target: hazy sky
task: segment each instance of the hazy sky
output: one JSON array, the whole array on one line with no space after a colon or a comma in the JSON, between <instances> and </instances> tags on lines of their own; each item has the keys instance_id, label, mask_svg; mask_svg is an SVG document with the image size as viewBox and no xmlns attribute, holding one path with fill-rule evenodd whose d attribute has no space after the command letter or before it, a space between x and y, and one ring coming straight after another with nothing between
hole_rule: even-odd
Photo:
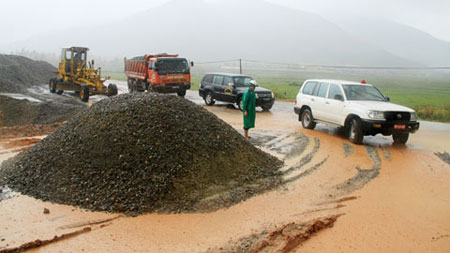
<instances>
[{"instance_id":1,"label":"hazy sky","mask_svg":"<svg viewBox=\"0 0 450 253\"><path fill-rule=\"evenodd\" d=\"M25 39L33 35L69 27L76 27L88 25L95 26L124 18L133 14L164 3L170 0L49 0L0 0L0 44L7 44ZM326 18L338 14L371 16L389 19L418 28L423 31L427 32L440 39L450 41L450 0L320 0L267 0L267 1L303 10L317 13ZM210 2L228 0L204 0Z\"/></svg>"}]
</instances>

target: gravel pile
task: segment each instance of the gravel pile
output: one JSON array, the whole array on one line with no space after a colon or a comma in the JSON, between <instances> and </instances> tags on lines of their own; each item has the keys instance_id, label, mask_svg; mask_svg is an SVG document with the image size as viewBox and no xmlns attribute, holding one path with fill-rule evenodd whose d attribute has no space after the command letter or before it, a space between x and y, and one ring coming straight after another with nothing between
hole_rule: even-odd
<instances>
[{"instance_id":1,"label":"gravel pile","mask_svg":"<svg viewBox=\"0 0 450 253\"><path fill-rule=\"evenodd\" d=\"M0 126L13 126L33 124L50 124L68 119L78 112L85 109L86 105L79 102L74 98L52 94L48 93L48 83L50 79L56 76L57 69L53 66L46 62L32 60L25 57L12 55L4 55L0 54Z\"/></svg>"},{"instance_id":2,"label":"gravel pile","mask_svg":"<svg viewBox=\"0 0 450 253\"><path fill-rule=\"evenodd\" d=\"M209 211L232 205L252 196L277 186L281 181L278 169L282 164L280 160L256 148L243 138L237 131L210 112L191 102L176 96L145 93L147 94L126 94L102 100L73 118L32 148L3 163L0 173L0 179L12 189L37 198L54 202L75 205L92 210L137 214L147 212L182 212Z\"/></svg>"},{"instance_id":3,"label":"gravel pile","mask_svg":"<svg viewBox=\"0 0 450 253\"><path fill-rule=\"evenodd\" d=\"M0 92L13 93L20 93L33 86L38 85L43 85L48 84L50 78L54 77L57 70L55 67L48 63L43 61L35 61L25 57L13 55L8 55L0 54Z\"/></svg>"},{"instance_id":4,"label":"gravel pile","mask_svg":"<svg viewBox=\"0 0 450 253\"><path fill-rule=\"evenodd\" d=\"M79 112L85 109L85 105L72 102L77 102L72 98L63 98L68 101L65 103L52 101L36 102L31 102L25 99L16 99L0 95L0 127L14 126L29 125L27 124L38 125L45 125L65 121L69 119Z\"/></svg>"}]
</instances>

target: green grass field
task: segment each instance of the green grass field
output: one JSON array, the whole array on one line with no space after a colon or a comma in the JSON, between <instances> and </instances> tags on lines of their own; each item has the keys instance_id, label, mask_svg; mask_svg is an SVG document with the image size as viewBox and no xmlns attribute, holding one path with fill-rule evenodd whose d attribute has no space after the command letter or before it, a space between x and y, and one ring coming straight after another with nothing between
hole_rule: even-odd
<instances>
[{"instance_id":1,"label":"green grass field","mask_svg":"<svg viewBox=\"0 0 450 253\"><path fill-rule=\"evenodd\" d=\"M382 91L384 95L390 97L391 102L409 107L416 110L420 119L427 120L445 122L450 122L450 76L438 76L428 75L411 77L406 75L397 75L377 73L369 74L365 73L364 78L370 83L376 86ZM306 79L315 78L324 78L341 79L353 81L360 81L362 75L358 73L349 74L347 73L310 73L306 72L300 73L293 73L273 72L271 73L254 71L248 74L256 79L261 86L272 90L275 94L276 99L281 100L294 100L301 85ZM198 90L203 73L192 73L192 86L191 90ZM126 80L124 73L104 73L116 80Z\"/></svg>"}]
</instances>

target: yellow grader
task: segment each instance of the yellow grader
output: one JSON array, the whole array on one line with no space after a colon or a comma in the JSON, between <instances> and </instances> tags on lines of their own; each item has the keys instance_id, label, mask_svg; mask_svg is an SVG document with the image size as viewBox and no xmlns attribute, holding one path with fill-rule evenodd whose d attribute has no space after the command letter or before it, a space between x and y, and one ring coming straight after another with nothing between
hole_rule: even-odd
<instances>
[{"instance_id":1,"label":"yellow grader","mask_svg":"<svg viewBox=\"0 0 450 253\"><path fill-rule=\"evenodd\" d=\"M107 80L101 78L101 68L95 69L94 66L94 60L87 62L87 51L90 49L83 47L62 48L61 60L58 67L58 76L49 80L49 89L51 93L61 94L65 91L74 91L79 94L80 98L83 102L88 102L90 95L100 94L110 96L117 95L117 86L114 84L109 84L107 88L103 83Z\"/></svg>"}]
</instances>

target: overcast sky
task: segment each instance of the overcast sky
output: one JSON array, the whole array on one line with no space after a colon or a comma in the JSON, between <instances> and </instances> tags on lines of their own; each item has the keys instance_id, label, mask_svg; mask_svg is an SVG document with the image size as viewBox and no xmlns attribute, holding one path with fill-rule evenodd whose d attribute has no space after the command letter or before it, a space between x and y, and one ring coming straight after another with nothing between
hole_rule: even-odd
<instances>
[{"instance_id":1,"label":"overcast sky","mask_svg":"<svg viewBox=\"0 0 450 253\"><path fill-rule=\"evenodd\" d=\"M170 0L46 0L1 0L0 15L0 44L6 44L22 40L39 33L57 30L62 28L77 27L88 25L97 26L101 24L122 19L133 14L164 3ZM337 14L360 15L390 19L405 24L409 25L429 33L439 39L450 41L450 0L320 0L267 0L267 1L303 10L317 13L326 18ZM210 2L228 0L204 0Z\"/></svg>"}]
</instances>

